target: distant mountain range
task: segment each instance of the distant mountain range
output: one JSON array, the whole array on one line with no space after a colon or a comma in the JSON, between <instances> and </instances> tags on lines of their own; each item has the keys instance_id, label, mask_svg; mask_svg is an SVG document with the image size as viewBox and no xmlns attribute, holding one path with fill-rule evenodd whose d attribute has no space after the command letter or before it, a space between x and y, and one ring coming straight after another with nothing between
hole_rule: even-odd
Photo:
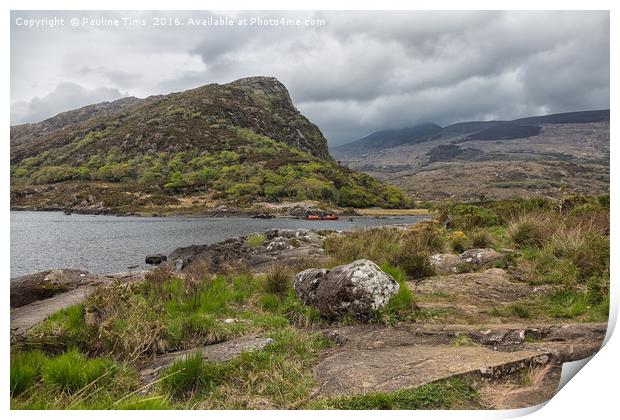
<instances>
[{"instance_id":1,"label":"distant mountain range","mask_svg":"<svg viewBox=\"0 0 620 420\"><path fill-rule=\"evenodd\" d=\"M462 135L462 141L475 140L505 140L532 137L540 133L542 124L560 124L609 122L610 116L610 110L595 110L593 111L572 112L522 118L510 121L475 121L458 123L443 127L433 123L425 123L410 127L377 131L363 138L330 149L331 153L335 158L346 160L351 157L365 154L369 152L388 149L409 144L414 144Z\"/></svg>"},{"instance_id":2,"label":"distant mountain range","mask_svg":"<svg viewBox=\"0 0 620 420\"><path fill-rule=\"evenodd\" d=\"M405 128L377 131L363 138L329 150L334 157L351 168L365 172L404 189L419 200L441 200L445 199L476 200L482 196L493 198L539 195L558 196L566 192L604 193L609 191L609 110L592 110L522 118L510 121L477 121L456 123L445 127L430 123Z\"/></svg>"}]
</instances>

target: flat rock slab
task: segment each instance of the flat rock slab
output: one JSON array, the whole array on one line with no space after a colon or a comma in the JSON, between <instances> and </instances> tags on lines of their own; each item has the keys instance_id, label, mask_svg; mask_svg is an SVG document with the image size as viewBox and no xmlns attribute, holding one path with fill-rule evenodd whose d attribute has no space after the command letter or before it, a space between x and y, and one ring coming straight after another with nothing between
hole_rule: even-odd
<instances>
[{"instance_id":1,"label":"flat rock slab","mask_svg":"<svg viewBox=\"0 0 620 420\"><path fill-rule=\"evenodd\" d=\"M501 321L493 316L492 309L501 308L519 301L530 298L553 290L553 286L544 285L540 286L532 286L526 283L511 281L509 274L504 269L494 268L479 272L445 275L436 276L425 278L417 282L408 282L416 297L416 303L421 309L432 310L441 315L443 321L447 321L451 323L462 322L472 323L493 322Z\"/></svg>"},{"instance_id":2,"label":"flat rock slab","mask_svg":"<svg viewBox=\"0 0 620 420\"><path fill-rule=\"evenodd\" d=\"M10 279L10 294L11 308L17 308L40 300L47 299L62 293L79 288L108 283L112 280L106 276L102 276L81 270L71 269L55 269L22 276Z\"/></svg>"},{"instance_id":3,"label":"flat rock slab","mask_svg":"<svg viewBox=\"0 0 620 420\"><path fill-rule=\"evenodd\" d=\"M532 295L550 290L548 286L531 286L527 284L511 281L507 272L503 269L496 268L479 272L458 274L429 277L415 283L409 282L415 294L424 294L443 293L459 300L463 300L483 306L491 306L511 303L526 298L532 297Z\"/></svg>"},{"instance_id":4,"label":"flat rock slab","mask_svg":"<svg viewBox=\"0 0 620 420\"><path fill-rule=\"evenodd\" d=\"M144 276L144 272L126 273L122 273L106 276L80 276L81 272L77 270L55 270L63 273L72 272L75 277L70 277L64 276L63 279L67 279L78 278L77 282L73 282L70 290L60 293L48 298L34 301L24 305L11 309L10 316L11 337L17 337L23 335L26 331L56 312L74 305L82 303L99 287L104 287L110 284L115 280L129 283L130 282L141 280ZM11 287L13 291L13 282ZM42 274L49 272L39 273Z\"/></svg>"},{"instance_id":5,"label":"flat rock slab","mask_svg":"<svg viewBox=\"0 0 620 420\"><path fill-rule=\"evenodd\" d=\"M34 302L27 305L12 309L10 313L10 320L11 336L21 336L28 330L37 324L43 321L54 313L71 306L84 302L94 291L96 287L82 287L70 291L55 295L54 297Z\"/></svg>"},{"instance_id":6,"label":"flat rock slab","mask_svg":"<svg viewBox=\"0 0 620 420\"><path fill-rule=\"evenodd\" d=\"M524 367L547 364L550 360L550 355L544 351L528 350L509 352L494 351L484 347L472 346L444 346L408 345L410 346L384 347L372 350L344 350L326 358L312 369L319 385L319 394L325 396L348 395L381 392L391 392L403 389L412 388L443 379L466 374L475 374L492 377L497 377L515 372Z\"/></svg>"},{"instance_id":7,"label":"flat rock slab","mask_svg":"<svg viewBox=\"0 0 620 420\"><path fill-rule=\"evenodd\" d=\"M270 338L262 337L241 337L239 338L216 344L165 354L157 357L141 370L141 377L143 382L148 384L156 380L161 370L167 368L175 362L184 359L197 353L201 353L205 361L220 363L231 360L244 352L256 351L264 348L274 341Z\"/></svg>"},{"instance_id":8,"label":"flat rock slab","mask_svg":"<svg viewBox=\"0 0 620 420\"><path fill-rule=\"evenodd\" d=\"M388 326L365 324L346 326L323 330L323 334L347 349L367 350L382 347L395 347L413 345L449 345L458 337L468 337L472 343L503 351L530 350L552 353L554 361L561 363L586 358L597 352L602 345L608 325L603 323L560 324L530 323L528 324L491 324L469 325L447 324L443 325L431 324L401 324L394 326Z\"/></svg>"}]
</instances>

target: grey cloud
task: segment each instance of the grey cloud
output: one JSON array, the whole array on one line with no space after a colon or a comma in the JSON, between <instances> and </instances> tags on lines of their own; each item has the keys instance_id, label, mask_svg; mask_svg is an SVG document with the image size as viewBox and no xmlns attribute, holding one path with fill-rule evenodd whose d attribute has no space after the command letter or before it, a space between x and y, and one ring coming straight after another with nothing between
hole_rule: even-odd
<instances>
[{"instance_id":1,"label":"grey cloud","mask_svg":"<svg viewBox=\"0 0 620 420\"><path fill-rule=\"evenodd\" d=\"M327 25L320 27L250 27L150 28L110 31L101 29L79 32L57 33L50 43L33 33L17 33L12 37L12 74L22 74L33 65L27 51L51 47L61 57L71 57L65 63L97 61L86 47L95 43L110 52L108 63L79 66L84 71L72 72L71 66L59 66L66 79L92 87L100 83L137 95L141 93L156 94L182 90L213 82L221 83L252 75L276 76L287 86L297 107L321 128L332 145L354 140L372 131L430 121L443 125L465 120L498 118L509 119L537 114L609 107L609 13L604 11L528 12L522 11L450 12L262 12L232 12L235 17L269 17L324 18ZM148 85L145 80L157 79L156 66L128 67L113 51L133 53L138 64L142 58L181 52L202 61L204 69L183 66ZM203 11L173 12L130 12L148 18L155 16L210 17L223 13ZM28 92L39 88L16 76L14 80ZM67 104L60 102L53 106L58 112ZM22 53L13 52L17 44Z\"/></svg>"},{"instance_id":2,"label":"grey cloud","mask_svg":"<svg viewBox=\"0 0 620 420\"><path fill-rule=\"evenodd\" d=\"M29 101L25 101L16 103L11 106L11 124L18 124L39 121L50 117L63 110L75 109L87 105L100 102L115 100L127 95L114 88L105 88L87 89L74 83L68 82L59 85L50 93L42 97L36 97Z\"/></svg>"},{"instance_id":3,"label":"grey cloud","mask_svg":"<svg viewBox=\"0 0 620 420\"><path fill-rule=\"evenodd\" d=\"M133 86L140 81L141 75L138 73L133 73L101 67L94 68L86 66L81 69L82 74L89 74L100 75L106 78L111 82L117 86L121 88L125 88Z\"/></svg>"}]
</instances>

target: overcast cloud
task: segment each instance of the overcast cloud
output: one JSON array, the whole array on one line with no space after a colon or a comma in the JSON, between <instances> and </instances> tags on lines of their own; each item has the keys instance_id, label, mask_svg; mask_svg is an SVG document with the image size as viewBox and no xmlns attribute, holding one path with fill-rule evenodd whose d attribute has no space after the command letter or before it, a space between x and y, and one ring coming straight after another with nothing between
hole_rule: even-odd
<instances>
[{"instance_id":1,"label":"overcast cloud","mask_svg":"<svg viewBox=\"0 0 620 420\"><path fill-rule=\"evenodd\" d=\"M333 146L351 141L377 130L433 122L443 125L466 120L507 119L557 112L609 108L609 14L605 12L278 12L236 12L226 14L236 19L240 17L325 19L325 26L287 27L153 27L152 17L205 18L223 13L200 12L105 12L103 16L147 19L147 27L64 27L31 29L16 25L16 18L38 19L52 17L102 17L102 12L12 12L11 41L11 124L38 121L72 108L131 95L141 97L178 91L214 82L223 83L247 76L262 75L276 77L286 85L298 109L319 126Z\"/></svg>"}]
</instances>

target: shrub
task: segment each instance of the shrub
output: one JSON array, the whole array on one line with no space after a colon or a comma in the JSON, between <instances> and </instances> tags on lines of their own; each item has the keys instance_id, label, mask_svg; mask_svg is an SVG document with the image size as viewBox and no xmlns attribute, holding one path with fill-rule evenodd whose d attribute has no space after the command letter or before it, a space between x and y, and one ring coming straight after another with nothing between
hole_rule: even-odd
<instances>
[{"instance_id":1,"label":"shrub","mask_svg":"<svg viewBox=\"0 0 620 420\"><path fill-rule=\"evenodd\" d=\"M393 262L401 269L411 277L415 279L431 276L435 274L435 272L429 261L429 254L427 250L419 247L416 241L405 241L399 252L395 257Z\"/></svg>"},{"instance_id":2,"label":"shrub","mask_svg":"<svg viewBox=\"0 0 620 420\"><path fill-rule=\"evenodd\" d=\"M466 204L454 204L439 209L438 217L439 221L443 223L447 221L451 218L453 228L462 229L471 229L477 227L489 227L502 224L502 219L497 213L490 209L484 207Z\"/></svg>"},{"instance_id":3,"label":"shrub","mask_svg":"<svg viewBox=\"0 0 620 420\"><path fill-rule=\"evenodd\" d=\"M264 287L265 287L265 292L279 296L285 296L291 287L291 281L292 273L285 267L278 264L274 264L268 268L266 275Z\"/></svg>"},{"instance_id":4,"label":"shrub","mask_svg":"<svg viewBox=\"0 0 620 420\"><path fill-rule=\"evenodd\" d=\"M195 260L192 260L187 266L183 268L183 274L185 279L190 281L193 283L200 283L204 281L208 278L211 273L212 269L211 265L209 261L205 259L199 259Z\"/></svg>"},{"instance_id":5,"label":"shrub","mask_svg":"<svg viewBox=\"0 0 620 420\"><path fill-rule=\"evenodd\" d=\"M468 238L464 232L460 231L454 231L450 236L449 244L451 249L455 252L460 254L469 248L469 243Z\"/></svg>"},{"instance_id":6,"label":"shrub","mask_svg":"<svg viewBox=\"0 0 620 420\"><path fill-rule=\"evenodd\" d=\"M605 273L607 274L603 274L589 278L587 284L587 288L588 300L593 304L599 304L609 299L610 293L610 282L609 273Z\"/></svg>"},{"instance_id":7,"label":"shrub","mask_svg":"<svg viewBox=\"0 0 620 420\"><path fill-rule=\"evenodd\" d=\"M431 253L435 253L442 252L445 244L444 241L441 228L434 222L429 223L427 222L422 222L411 227L407 233L406 241L415 241L415 244L418 248L423 249ZM411 245L414 242L410 242Z\"/></svg>"},{"instance_id":8,"label":"shrub","mask_svg":"<svg viewBox=\"0 0 620 420\"><path fill-rule=\"evenodd\" d=\"M89 332L91 339L84 345L91 352L97 354L112 354L118 358L131 361L141 356L165 351L167 345L163 303L165 286L151 295L144 296L137 292L142 285L115 284L97 292L90 297L86 304L86 310L89 320Z\"/></svg>"},{"instance_id":9,"label":"shrub","mask_svg":"<svg viewBox=\"0 0 620 420\"><path fill-rule=\"evenodd\" d=\"M158 266L153 270L145 274L144 279L151 289L157 293L162 293L164 283L172 278L173 274L171 270L166 266Z\"/></svg>"},{"instance_id":10,"label":"shrub","mask_svg":"<svg viewBox=\"0 0 620 420\"><path fill-rule=\"evenodd\" d=\"M495 245L495 241L489 232L485 230L478 229L471 232L468 234L471 244L474 248L493 248Z\"/></svg>"},{"instance_id":11,"label":"shrub","mask_svg":"<svg viewBox=\"0 0 620 420\"><path fill-rule=\"evenodd\" d=\"M260 233L255 233L247 236L245 240L246 245L252 248L256 248L262 246L265 241L266 241L266 237L264 234Z\"/></svg>"},{"instance_id":12,"label":"shrub","mask_svg":"<svg viewBox=\"0 0 620 420\"><path fill-rule=\"evenodd\" d=\"M553 232L553 225L550 219L541 215L531 214L522 214L522 215L511 221L508 227L508 234L515 244L521 247L533 246L534 247L541 247L548 241L550 236Z\"/></svg>"},{"instance_id":13,"label":"shrub","mask_svg":"<svg viewBox=\"0 0 620 420\"><path fill-rule=\"evenodd\" d=\"M604 237L600 235L588 235L580 246L576 249L572 259L578 271L578 281L583 282L593 276L599 276L608 271L610 262L610 246L609 237Z\"/></svg>"}]
</instances>

